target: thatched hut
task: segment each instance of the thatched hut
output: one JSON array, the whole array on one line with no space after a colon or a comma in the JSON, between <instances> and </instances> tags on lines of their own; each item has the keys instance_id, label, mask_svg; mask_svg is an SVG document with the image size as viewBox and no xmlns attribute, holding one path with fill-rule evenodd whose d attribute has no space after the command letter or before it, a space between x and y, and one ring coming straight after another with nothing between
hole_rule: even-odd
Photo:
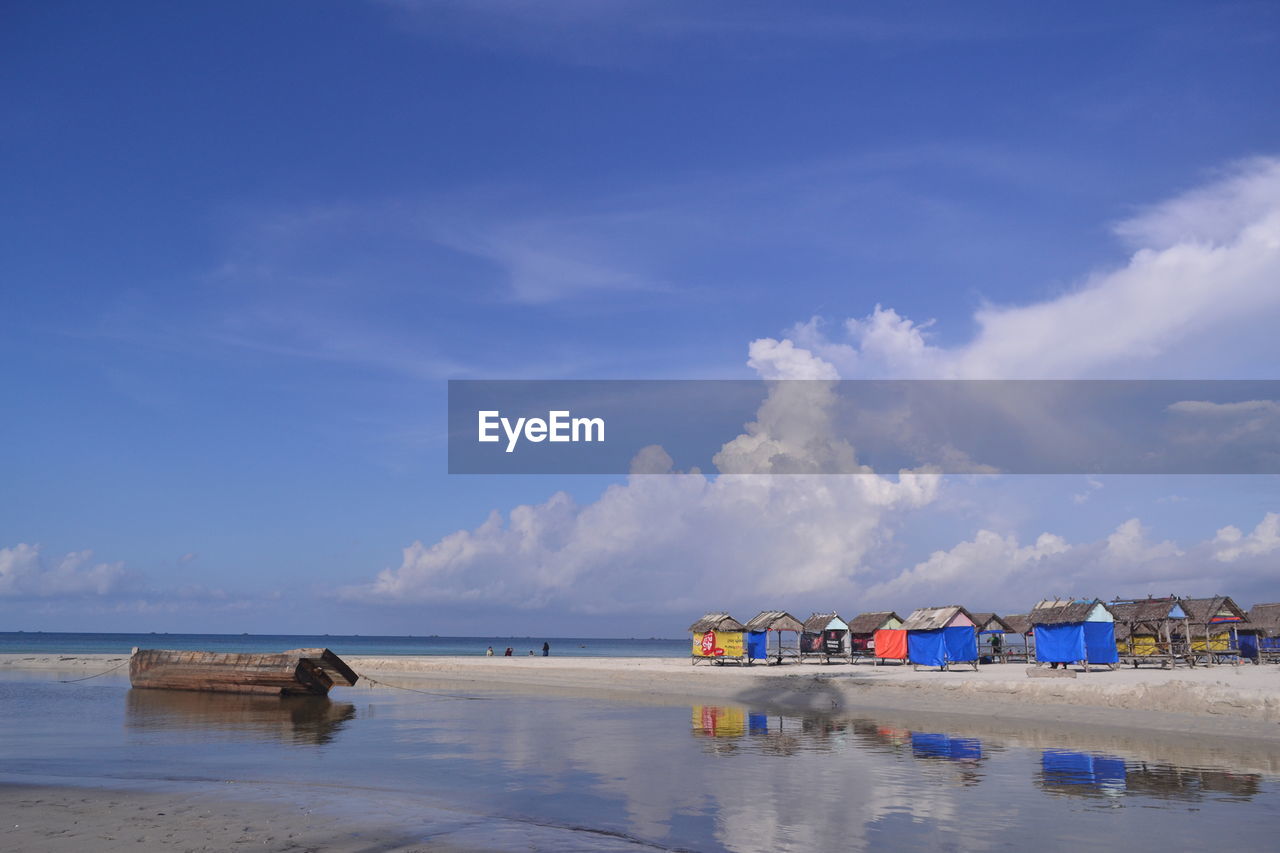
<instances>
[{"instance_id":1,"label":"thatched hut","mask_svg":"<svg viewBox=\"0 0 1280 853\"><path fill-rule=\"evenodd\" d=\"M994 612L977 612L972 614L974 620L979 652L979 659L984 662L1004 662L1005 636L1012 631L1009 624Z\"/></svg>"},{"instance_id":2,"label":"thatched hut","mask_svg":"<svg viewBox=\"0 0 1280 853\"><path fill-rule=\"evenodd\" d=\"M705 615L689 627L692 637L692 663L695 664L701 660L722 663L726 661L734 661L741 664L747 663L745 644L744 625L725 612L712 612Z\"/></svg>"},{"instance_id":3,"label":"thatched hut","mask_svg":"<svg viewBox=\"0 0 1280 853\"><path fill-rule=\"evenodd\" d=\"M1254 604L1248 612L1248 619L1254 630L1254 634L1241 636L1242 653L1260 663L1280 660L1280 603ZM1252 655L1246 655L1252 646Z\"/></svg>"},{"instance_id":4,"label":"thatched hut","mask_svg":"<svg viewBox=\"0 0 1280 853\"><path fill-rule=\"evenodd\" d=\"M1057 664L1080 663L1088 671L1091 664L1115 665L1119 660L1115 637L1114 615L1104 603L1097 599L1054 599L1041 601L1029 614L1035 636L1035 654L1037 662Z\"/></svg>"},{"instance_id":5,"label":"thatched hut","mask_svg":"<svg viewBox=\"0 0 1280 853\"><path fill-rule=\"evenodd\" d=\"M916 667L923 666L938 667L944 671L953 663L970 663L976 670L978 658L975 623L972 615L963 607L956 605L918 609L905 619L902 627L907 631L908 654L911 663Z\"/></svg>"},{"instance_id":6,"label":"thatched hut","mask_svg":"<svg viewBox=\"0 0 1280 853\"><path fill-rule=\"evenodd\" d=\"M894 611L879 611L860 614L849 622L850 638L852 653L855 658L875 658L877 649L876 636L878 631L901 629L902 619Z\"/></svg>"},{"instance_id":7,"label":"thatched hut","mask_svg":"<svg viewBox=\"0 0 1280 853\"><path fill-rule=\"evenodd\" d=\"M1186 598L1181 600L1181 605L1187 616L1188 637L1192 658L1210 665L1225 660L1238 661L1240 657L1240 634L1253 632L1246 613L1228 596L1216 596L1208 598Z\"/></svg>"},{"instance_id":8,"label":"thatched hut","mask_svg":"<svg viewBox=\"0 0 1280 853\"><path fill-rule=\"evenodd\" d=\"M801 635L801 660L815 659L826 663L835 658L851 662L849 626L836 612L814 613L803 623L803 631Z\"/></svg>"},{"instance_id":9,"label":"thatched hut","mask_svg":"<svg viewBox=\"0 0 1280 853\"><path fill-rule=\"evenodd\" d=\"M1115 618L1115 632L1120 660L1136 667L1142 664L1157 664L1167 669L1179 662L1189 662L1187 638L1187 614L1177 599L1173 597L1155 598L1111 601L1108 605Z\"/></svg>"},{"instance_id":10,"label":"thatched hut","mask_svg":"<svg viewBox=\"0 0 1280 853\"><path fill-rule=\"evenodd\" d=\"M799 661L800 657L799 637L803 629L803 623L785 611L762 611L744 626L746 633L746 649L749 662L762 659L766 664L780 664L787 660ZM791 634L791 638L786 638L785 634Z\"/></svg>"}]
</instances>

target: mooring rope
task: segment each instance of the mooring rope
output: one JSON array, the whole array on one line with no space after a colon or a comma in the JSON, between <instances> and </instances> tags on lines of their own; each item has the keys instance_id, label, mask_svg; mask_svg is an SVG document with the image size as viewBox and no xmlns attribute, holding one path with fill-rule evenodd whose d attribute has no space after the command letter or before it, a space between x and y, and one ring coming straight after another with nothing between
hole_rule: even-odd
<instances>
[{"instance_id":1,"label":"mooring rope","mask_svg":"<svg viewBox=\"0 0 1280 853\"><path fill-rule=\"evenodd\" d=\"M62 683L66 684L79 682L102 676L108 674L128 665L130 661L126 658L125 660L113 667L102 672L80 678L65 680L58 680L58 683Z\"/></svg>"},{"instance_id":2,"label":"mooring rope","mask_svg":"<svg viewBox=\"0 0 1280 853\"><path fill-rule=\"evenodd\" d=\"M429 691L386 683L361 673L357 673L359 678L375 685L426 695L449 699L473 701L487 701L492 697L481 697L451 694Z\"/></svg>"}]
</instances>

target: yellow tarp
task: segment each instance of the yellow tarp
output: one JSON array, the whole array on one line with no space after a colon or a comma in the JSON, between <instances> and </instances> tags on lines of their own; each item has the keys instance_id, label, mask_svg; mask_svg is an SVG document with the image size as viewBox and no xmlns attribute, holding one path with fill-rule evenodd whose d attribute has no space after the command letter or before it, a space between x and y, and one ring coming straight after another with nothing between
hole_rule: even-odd
<instances>
[{"instance_id":1,"label":"yellow tarp","mask_svg":"<svg viewBox=\"0 0 1280 853\"><path fill-rule=\"evenodd\" d=\"M744 653L744 636L742 632L724 632L708 631L700 635L693 635L692 652L694 656L709 657L742 657Z\"/></svg>"}]
</instances>

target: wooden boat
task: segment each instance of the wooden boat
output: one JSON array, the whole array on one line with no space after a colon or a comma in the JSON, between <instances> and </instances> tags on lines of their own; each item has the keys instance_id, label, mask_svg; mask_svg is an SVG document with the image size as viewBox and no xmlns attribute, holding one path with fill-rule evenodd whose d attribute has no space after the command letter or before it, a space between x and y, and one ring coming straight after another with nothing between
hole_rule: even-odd
<instances>
[{"instance_id":1,"label":"wooden boat","mask_svg":"<svg viewBox=\"0 0 1280 853\"><path fill-rule=\"evenodd\" d=\"M354 685L359 676L329 649L296 649L280 653L219 653L196 651L134 649L130 662L130 677L133 688L206 691L271 695L327 695L333 684Z\"/></svg>"}]
</instances>

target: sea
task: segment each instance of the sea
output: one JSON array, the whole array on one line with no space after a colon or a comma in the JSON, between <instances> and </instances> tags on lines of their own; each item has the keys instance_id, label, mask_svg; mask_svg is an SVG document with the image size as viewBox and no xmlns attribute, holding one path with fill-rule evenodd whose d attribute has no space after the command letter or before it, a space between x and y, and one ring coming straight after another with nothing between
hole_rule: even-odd
<instances>
[{"instance_id":1,"label":"sea","mask_svg":"<svg viewBox=\"0 0 1280 853\"><path fill-rule=\"evenodd\" d=\"M480 637L244 634L114 633L0 632L0 654L127 654L134 648L152 648L240 653L278 652L298 648L329 648L340 656L438 655L442 656L483 655L490 646L500 655L509 647L517 654L526 656L531 649L540 656L544 642L551 646L550 652L557 656L592 657L687 657L690 650L690 639L535 637Z\"/></svg>"}]
</instances>

